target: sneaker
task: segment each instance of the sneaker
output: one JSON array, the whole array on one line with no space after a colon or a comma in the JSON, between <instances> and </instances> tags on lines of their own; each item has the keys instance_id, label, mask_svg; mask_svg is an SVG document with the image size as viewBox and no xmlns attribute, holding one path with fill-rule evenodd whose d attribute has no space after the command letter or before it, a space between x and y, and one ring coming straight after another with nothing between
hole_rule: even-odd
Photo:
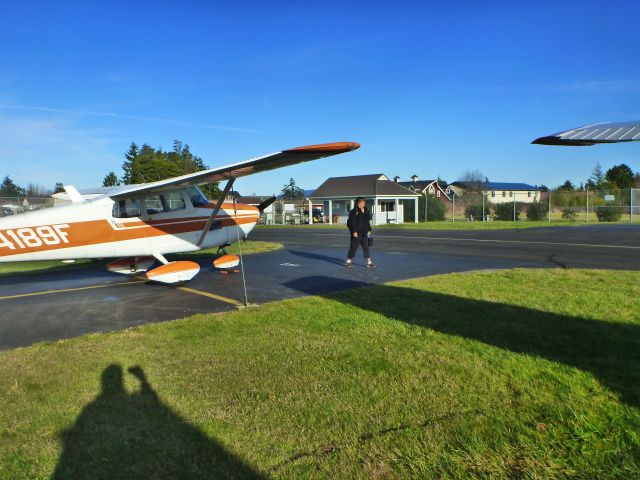
<instances>
[{"instance_id":1,"label":"sneaker","mask_svg":"<svg viewBox=\"0 0 640 480\"><path fill-rule=\"evenodd\" d=\"M352 261L348 260L347 260L345 265L347 268L351 268L352 266Z\"/></svg>"},{"instance_id":2,"label":"sneaker","mask_svg":"<svg viewBox=\"0 0 640 480\"><path fill-rule=\"evenodd\" d=\"M371 262L368 262L367 264L367 268L374 269L377 267Z\"/></svg>"}]
</instances>

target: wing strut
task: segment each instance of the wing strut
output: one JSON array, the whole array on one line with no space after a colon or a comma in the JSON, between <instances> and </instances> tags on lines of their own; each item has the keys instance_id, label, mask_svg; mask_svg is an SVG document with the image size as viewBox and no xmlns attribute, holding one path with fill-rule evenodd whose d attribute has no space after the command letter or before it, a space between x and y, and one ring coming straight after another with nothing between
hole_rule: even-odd
<instances>
[{"instance_id":1,"label":"wing strut","mask_svg":"<svg viewBox=\"0 0 640 480\"><path fill-rule=\"evenodd\" d=\"M207 234L211 228L219 211L222 206L225 199L232 187L235 180L235 178L230 178L227 182L203 230L196 244L197 246L201 246Z\"/></svg>"}]
</instances>

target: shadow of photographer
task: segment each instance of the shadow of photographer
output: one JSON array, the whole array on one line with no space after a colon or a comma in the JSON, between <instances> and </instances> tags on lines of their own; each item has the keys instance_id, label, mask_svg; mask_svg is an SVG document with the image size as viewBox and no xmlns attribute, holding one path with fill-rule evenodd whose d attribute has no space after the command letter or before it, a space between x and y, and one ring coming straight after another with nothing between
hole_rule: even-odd
<instances>
[{"instance_id":1,"label":"shadow of photographer","mask_svg":"<svg viewBox=\"0 0 640 480\"><path fill-rule=\"evenodd\" d=\"M162 402L149 383L142 369L136 366L127 370L140 381L140 391L130 394L124 388L122 367L113 363L103 370L101 392L91 403L85 406L73 425L61 434L63 450L51 478L56 480L67 479L121 479L142 478L165 479L214 479L218 478L249 479L260 479L265 477L187 421Z\"/></svg>"}]
</instances>

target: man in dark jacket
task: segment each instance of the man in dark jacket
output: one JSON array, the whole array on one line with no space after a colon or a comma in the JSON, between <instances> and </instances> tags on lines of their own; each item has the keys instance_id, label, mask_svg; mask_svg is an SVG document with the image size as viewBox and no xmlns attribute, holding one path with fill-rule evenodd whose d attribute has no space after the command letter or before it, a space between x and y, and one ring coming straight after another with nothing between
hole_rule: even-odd
<instances>
[{"instance_id":1,"label":"man in dark jacket","mask_svg":"<svg viewBox=\"0 0 640 480\"><path fill-rule=\"evenodd\" d=\"M350 211L347 225L350 232L350 248L347 256L346 267L352 267L352 260L355 255L359 245L362 247L364 256L367 262L367 268L374 268L369 251L369 242L371 234L371 215L366 207L366 203L364 197L357 197L355 204L355 208Z\"/></svg>"}]
</instances>

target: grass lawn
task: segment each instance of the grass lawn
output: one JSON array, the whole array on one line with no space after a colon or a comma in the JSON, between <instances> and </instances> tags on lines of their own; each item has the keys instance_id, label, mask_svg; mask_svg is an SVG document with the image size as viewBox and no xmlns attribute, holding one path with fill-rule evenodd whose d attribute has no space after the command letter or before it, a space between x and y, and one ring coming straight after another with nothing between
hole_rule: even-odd
<instances>
[{"instance_id":1,"label":"grass lawn","mask_svg":"<svg viewBox=\"0 0 640 480\"><path fill-rule=\"evenodd\" d=\"M0 352L0 479L77 478L378 478L640 478L640 285L638 272L559 270L511 270L435 276L344 292L324 297L309 297L214 315L201 315L178 321Z\"/></svg>"},{"instance_id":2,"label":"grass lawn","mask_svg":"<svg viewBox=\"0 0 640 480\"><path fill-rule=\"evenodd\" d=\"M592 222L588 224L586 222L555 220L549 221L531 221L523 220L515 222L509 221L493 221L485 222L477 221L471 222L464 220L456 220L455 222L449 221L420 222L420 223L389 224L373 226L374 229L397 229L460 230L486 230L513 229L558 226L612 225L607 222ZM346 229L346 224L304 224L295 226L291 225L260 225L256 227L261 229L294 228L329 228ZM628 219L626 222L613 222L616 223L628 223Z\"/></svg>"},{"instance_id":3,"label":"grass lawn","mask_svg":"<svg viewBox=\"0 0 640 480\"><path fill-rule=\"evenodd\" d=\"M66 264L59 261L12 262L10 263L0 263L0 277L9 275L57 271L57 270L77 268L85 268L89 266L103 266L111 260L102 260L82 259L70 264ZM243 255L257 253L262 253L283 248L282 244L273 242L251 241L245 241L241 246ZM168 255L168 260L196 260L200 258L208 258L216 256L217 248L212 248L199 251L172 255ZM238 253L240 247L236 243L227 248L227 253Z\"/></svg>"}]
</instances>

